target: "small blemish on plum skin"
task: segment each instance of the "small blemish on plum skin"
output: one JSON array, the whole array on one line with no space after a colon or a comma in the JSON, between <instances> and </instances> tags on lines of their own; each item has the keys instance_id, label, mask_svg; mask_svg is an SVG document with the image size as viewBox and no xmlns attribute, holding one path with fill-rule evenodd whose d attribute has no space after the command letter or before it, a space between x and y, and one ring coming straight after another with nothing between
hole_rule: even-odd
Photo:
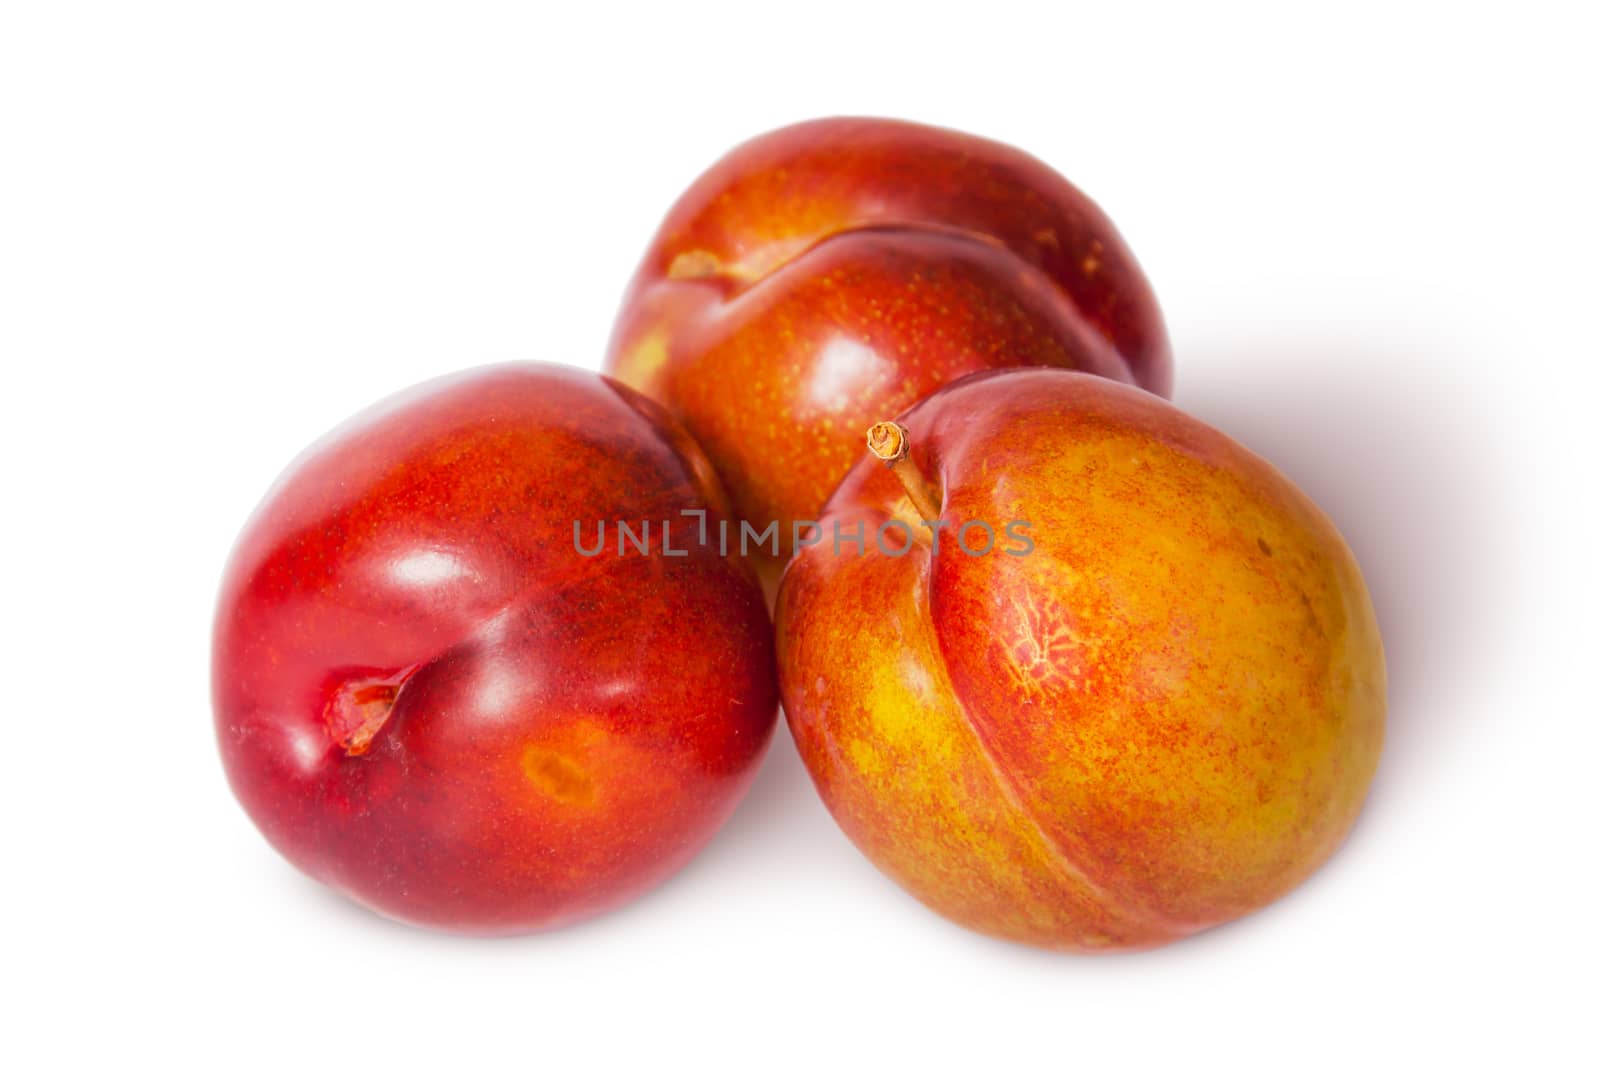
<instances>
[{"instance_id":1,"label":"small blemish on plum skin","mask_svg":"<svg viewBox=\"0 0 1600 1067\"><path fill-rule=\"evenodd\" d=\"M522 765L525 776L539 789L556 800L587 805L595 801L595 789L590 777L578 764L560 753L547 749L532 747L524 751Z\"/></svg>"}]
</instances>

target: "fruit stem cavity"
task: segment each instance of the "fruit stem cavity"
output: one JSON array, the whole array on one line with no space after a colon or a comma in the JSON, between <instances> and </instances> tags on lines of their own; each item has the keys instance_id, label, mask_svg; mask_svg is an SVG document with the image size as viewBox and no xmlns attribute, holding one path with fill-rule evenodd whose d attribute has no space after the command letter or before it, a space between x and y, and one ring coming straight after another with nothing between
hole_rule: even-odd
<instances>
[{"instance_id":1,"label":"fruit stem cavity","mask_svg":"<svg viewBox=\"0 0 1600 1067\"><path fill-rule=\"evenodd\" d=\"M330 737L350 756L360 756L367 753L376 737L390 718L401 688L413 671L408 669L389 676L351 678L339 684L334 690L324 711L324 721Z\"/></svg>"}]
</instances>

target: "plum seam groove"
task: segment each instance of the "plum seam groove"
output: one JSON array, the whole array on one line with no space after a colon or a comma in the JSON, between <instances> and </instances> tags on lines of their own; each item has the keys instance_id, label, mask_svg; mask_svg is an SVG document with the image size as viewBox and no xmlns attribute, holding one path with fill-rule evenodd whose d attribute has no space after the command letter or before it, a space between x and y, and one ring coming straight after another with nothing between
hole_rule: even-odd
<instances>
[{"instance_id":1,"label":"plum seam groove","mask_svg":"<svg viewBox=\"0 0 1600 1067\"><path fill-rule=\"evenodd\" d=\"M935 634L934 646L939 665L947 680L962 723L971 734L1002 795L1013 809L1037 834L1051 856L1067 875L1081 885L1112 914L1132 923L1143 923L1180 936L1203 929L1208 924L1184 924L1146 907L1121 899L1089 875L1074 858L1065 843L1057 838L1023 799L1014 776L1006 770L991 748L988 736L971 714L950 673L943 642L932 622L934 587L930 579L925 610L930 628Z\"/></svg>"},{"instance_id":2,"label":"plum seam groove","mask_svg":"<svg viewBox=\"0 0 1600 1067\"><path fill-rule=\"evenodd\" d=\"M696 284L711 278L733 283L736 292L723 303L730 303L829 242L857 235L892 234L908 232L954 238L986 246L1022 259L1011 247L992 235L965 227L925 220L894 218L885 218L847 224L834 229L800 238L793 253L770 264L759 274L741 274L737 267L741 260L725 260L706 249L694 248L678 253L677 258L697 252L706 252L718 265L717 269L706 274L674 277L665 269L657 281ZM1060 289L1051 278L1051 287Z\"/></svg>"},{"instance_id":3,"label":"plum seam groove","mask_svg":"<svg viewBox=\"0 0 1600 1067\"><path fill-rule=\"evenodd\" d=\"M1130 383L1134 380L1128 355L1097 324L1094 318L1075 296L1046 271L1001 239L979 230L926 220L898 219L879 219L844 226L815 236L791 255L772 264L757 276L741 277L738 271L722 267L708 276L673 278L664 271L655 284L670 283L700 286L710 277L731 286L715 304L713 318L724 316L768 281L784 272L830 242L862 235L907 233L948 238L988 248L1012 258L1024 273L1038 276L1045 289L1058 295L1071 311L1072 316L1088 335L1103 344L1127 370ZM695 325L703 329L707 322L703 320Z\"/></svg>"}]
</instances>

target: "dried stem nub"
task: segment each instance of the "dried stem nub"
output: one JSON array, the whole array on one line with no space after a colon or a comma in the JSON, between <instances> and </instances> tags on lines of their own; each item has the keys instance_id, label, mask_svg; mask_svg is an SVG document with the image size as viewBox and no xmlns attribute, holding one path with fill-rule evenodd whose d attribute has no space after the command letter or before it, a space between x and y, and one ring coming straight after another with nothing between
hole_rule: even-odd
<instances>
[{"instance_id":1,"label":"dried stem nub","mask_svg":"<svg viewBox=\"0 0 1600 1067\"><path fill-rule=\"evenodd\" d=\"M925 521L936 522L942 508L931 484L917 464L909 455L909 436L904 426L894 421L883 421L872 425L867 434L868 449L897 476L912 504Z\"/></svg>"}]
</instances>

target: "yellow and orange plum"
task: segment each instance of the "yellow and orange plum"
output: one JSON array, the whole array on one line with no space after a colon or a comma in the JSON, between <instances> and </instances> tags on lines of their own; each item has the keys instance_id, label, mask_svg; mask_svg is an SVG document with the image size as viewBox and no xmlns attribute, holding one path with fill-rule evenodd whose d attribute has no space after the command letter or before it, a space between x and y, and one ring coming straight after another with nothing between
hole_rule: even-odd
<instances>
[{"instance_id":1,"label":"yellow and orange plum","mask_svg":"<svg viewBox=\"0 0 1600 1067\"><path fill-rule=\"evenodd\" d=\"M1327 860L1353 824L1378 762L1385 716L1385 659L1372 606L1355 560L1329 519L1266 461L1149 393L1092 376L1052 370L1012 370L973 375L938 392L900 419L911 448L894 472L866 452L823 510L823 542L802 550L784 575L776 612L782 702L800 752L825 802L848 835L881 869L935 910L977 931L1052 948L1088 952L1155 946L1252 912L1285 893ZM925 490L924 516L895 474Z\"/></svg>"}]
</instances>

